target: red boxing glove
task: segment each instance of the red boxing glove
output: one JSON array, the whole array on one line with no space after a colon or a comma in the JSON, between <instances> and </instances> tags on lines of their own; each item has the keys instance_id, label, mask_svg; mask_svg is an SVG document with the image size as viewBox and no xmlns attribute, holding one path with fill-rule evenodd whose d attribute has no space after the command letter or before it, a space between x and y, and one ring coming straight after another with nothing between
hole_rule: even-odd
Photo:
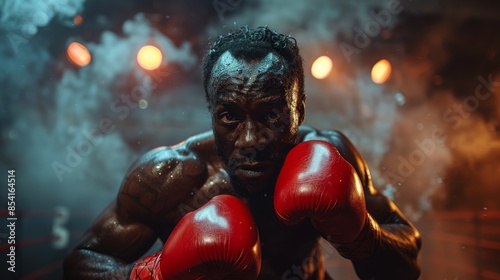
<instances>
[{"instance_id":1,"label":"red boxing glove","mask_svg":"<svg viewBox=\"0 0 500 280\"><path fill-rule=\"evenodd\" d=\"M377 223L371 218L366 209L363 188L354 168L344 159L333 145L325 141L313 140L300 143L289 152L277 180L274 197L274 205L276 213L280 220L287 224L295 224L307 217L311 219L314 226L322 236L335 246L341 255L350 259L362 259L370 256L380 237L380 230Z\"/></svg>"},{"instance_id":2,"label":"red boxing glove","mask_svg":"<svg viewBox=\"0 0 500 280\"><path fill-rule=\"evenodd\" d=\"M139 278L153 280L174 279L256 279L260 271L261 263L261 254L258 230L249 209L240 199L229 195L219 195L212 199L202 207L197 210L187 214L181 219L172 232L165 244L162 252L152 256L149 262L153 274L148 278ZM141 268L138 261L131 275L131 279Z\"/></svg>"},{"instance_id":3,"label":"red boxing glove","mask_svg":"<svg viewBox=\"0 0 500 280\"><path fill-rule=\"evenodd\" d=\"M145 257L142 259L137 261L132 269L129 280L162 280L164 279L161 274L160 268L161 252Z\"/></svg>"}]
</instances>

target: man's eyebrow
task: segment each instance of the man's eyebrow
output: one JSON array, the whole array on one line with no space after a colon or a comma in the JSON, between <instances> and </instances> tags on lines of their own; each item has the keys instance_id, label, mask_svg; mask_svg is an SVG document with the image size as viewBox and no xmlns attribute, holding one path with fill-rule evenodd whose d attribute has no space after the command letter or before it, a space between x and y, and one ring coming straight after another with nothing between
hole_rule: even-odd
<instances>
[{"instance_id":1,"label":"man's eyebrow","mask_svg":"<svg viewBox=\"0 0 500 280\"><path fill-rule=\"evenodd\" d=\"M229 107L237 105L237 101L236 103L233 99L225 97L226 96L220 96L220 95L215 97L215 100L214 100L217 106L222 106Z\"/></svg>"},{"instance_id":2,"label":"man's eyebrow","mask_svg":"<svg viewBox=\"0 0 500 280\"><path fill-rule=\"evenodd\" d=\"M217 106L230 107L234 106L238 103L227 101L216 100L216 104Z\"/></svg>"},{"instance_id":3,"label":"man's eyebrow","mask_svg":"<svg viewBox=\"0 0 500 280\"><path fill-rule=\"evenodd\" d=\"M286 98L283 96L274 97L276 96L270 96L268 97L264 97L257 101L256 104L260 106L278 105L282 105L287 103Z\"/></svg>"},{"instance_id":4,"label":"man's eyebrow","mask_svg":"<svg viewBox=\"0 0 500 280\"><path fill-rule=\"evenodd\" d=\"M256 101L256 105L259 106L272 106L283 105L287 103L286 98L283 96L265 96L267 97L262 97L257 100ZM217 96L215 100L217 104L217 106L222 106L227 107L238 106L239 103L235 101L232 99L220 96Z\"/></svg>"}]
</instances>

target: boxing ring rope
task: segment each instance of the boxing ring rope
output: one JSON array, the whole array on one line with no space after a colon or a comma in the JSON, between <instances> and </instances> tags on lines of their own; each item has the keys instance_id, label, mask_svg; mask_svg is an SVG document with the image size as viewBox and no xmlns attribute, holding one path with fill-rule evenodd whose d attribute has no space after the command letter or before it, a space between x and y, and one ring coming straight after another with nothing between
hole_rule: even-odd
<instances>
[{"instance_id":1,"label":"boxing ring rope","mask_svg":"<svg viewBox=\"0 0 500 280\"><path fill-rule=\"evenodd\" d=\"M472 246L476 246L487 249L491 249L500 251L500 242L491 241L485 240L477 240L476 238L457 235L457 234L444 233L440 232L434 232L429 237L435 240L443 242L458 243L465 245Z\"/></svg>"},{"instance_id":2,"label":"boxing ring rope","mask_svg":"<svg viewBox=\"0 0 500 280\"><path fill-rule=\"evenodd\" d=\"M21 248L38 245L38 244L42 244L50 242L58 238L52 235L48 235L50 236L46 236L38 238L26 240L22 240L18 242L16 247ZM0 247L0 252L8 251L8 250L10 246L9 244L2 244Z\"/></svg>"},{"instance_id":3,"label":"boxing ring rope","mask_svg":"<svg viewBox=\"0 0 500 280\"><path fill-rule=\"evenodd\" d=\"M20 210L16 211L17 222L28 224L35 219L37 223L42 223L48 219L44 218L53 218L47 222L52 224L52 233L44 236L27 239L22 239L21 235L16 238L16 250L30 248L37 246L46 245L52 243L52 248L60 250L69 250L74 243L70 244L69 239L76 241L83 235L84 231L70 231L67 227L67 223L70 218L76 221L85 219L89 221L97 216L98 213L85 212L81 211L72 211L70 215L68 208L59 206L52 210ZM63 259L52 259L53 262L36 270L26 273L29 267L25 267L22 271L19 279L26 280L38 279L56 272L61 272ZM0 251L2 254L9 250L10 244L0 244ZM9 212L5 209L0 209L0 216L9 217ZM31 260L32 264L38 260ZM62 241L62 244L56 244ZM85 226L89 226L86 222Z\"/></svg>"},{"instance_id":4,"label":"boxing ring rope","mask_svg":"<svg viewBox=\"0 0 500 280\"><path fill-rule=\"evenodd\" d=\"M430 218L439 220L440 219L452 220L461 219L478 219L476 218L485 219L500 219L500 211L481 210L477 211L467 210L454 210L452 211L442 211L430 212L426 214Z\"/></svg>"},{"instance_id":5,"label":"boxing ring rope","mask_svg":"<svg viewBox=\"0 0 500 280\"><path fill-rule=\"evenodd\" d=\"M21 280L33 280L38 279L43 276L51 273L62 268L62 261L57 261L36 271L28 275L21 278Z\"/></svg>"},{"instance_id":6,"label":"boxing ring rope","mask_svg":"<svg viewBox=\"0 0 500 280\"><path fill-rule=\"evenodd\" d=\"M21 240L17 245L16 247L20 248L24 248L37 245L59 240L60 238L57 236L51 235L47 235L49 236L43 236L43 237L25 240ZM83 234L83 232L70 232L70 236L74 238L80 238ZM8 244L4 244L0 245L0 252L8 251L10 245Z\"/></svg>"},{"instance_id":7,"label":"boxing ring rope","mask_svg":"<svg viewBox=\"0 0 500 280\"><path fill-rule=\"evenodd\" d=\"M423 241L423 246L419 258L422 270L421 280L432 279L479 279L500 280L500 242L500 211L496 210L460 211L438 211L425 213L420 220L415 223L421 232ZM335 279L356 279L351 262L334 254L325 258L327 262L325 266Z\"/></svg>"},{"instance_id":8,"label":"boxing ring rope","mask_svg":"<svg viewBox=\"0 0 500 280\"><path fill-rule=\"evenodd\" d=\"M423 227L421 231L424 242L424 246L435 246L431 248L426 248L428 252L422 252L424 256L421 258L424 265L423 269L430 270L433 274L435 270L441 272L447 269L460 273L461 278L470 279L465 276L469 276L473 279L500 279L500 267L497 266L500 261L500 211L494 211L486 210L472 211L463 210L453 211L439 211L427 213L422 219L422 224L432 225L430 229Z\"/></svg>"}]
</instances>

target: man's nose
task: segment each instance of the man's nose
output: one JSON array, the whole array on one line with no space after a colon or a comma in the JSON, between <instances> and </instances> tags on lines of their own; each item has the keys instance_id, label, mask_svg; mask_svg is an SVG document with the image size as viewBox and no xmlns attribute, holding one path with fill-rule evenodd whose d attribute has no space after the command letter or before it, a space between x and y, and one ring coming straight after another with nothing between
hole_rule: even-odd
<instances>
[{"instance_id":1,"label":"man's nose","mask_svg":"<svg viewBox=\"0 0 500 280\"><path fill-rule=\"evenodd\" d=\"M247 120L242 124L243 126L241 130L235 143L235 147L239 149L242 149L254 147L257 143L257 136L258 138L256 124L250 120Z\"/></svg>"},{"instance_id":2,"label":"man's nose","mask_svg":"<svg viewBox=\"0 0 500 280\"><path fill-rule=\"evenodd\" d=\"M241 151L246 151L251 150L255 152L258 151L264 150L266 147L272 140L274 136L267 127L259 127L257 123L251 120L248 120L241 124L243 125L237 138L235 144L235 148Z\"/></svg>"}]
</instances>

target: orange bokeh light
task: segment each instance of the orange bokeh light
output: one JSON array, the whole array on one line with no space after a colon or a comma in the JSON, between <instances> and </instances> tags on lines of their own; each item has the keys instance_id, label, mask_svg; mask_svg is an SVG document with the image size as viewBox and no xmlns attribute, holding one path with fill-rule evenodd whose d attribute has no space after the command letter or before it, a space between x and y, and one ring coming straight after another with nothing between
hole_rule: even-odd
<instances>
[{"instance_id":1,"label":"orange bokeh light","mask_svg":"<svg viewBox=\"0 0 500 280\"><path fill-rule=\"evenodd\" d=\"M327 56L321 56L314 61L311 67L311 74L317 79L323 79L327 77L330 73L332 69L333 65L332 59Z\"/></svg>"},{"instance_id":2,"label":"orange bokeh light","mask_svg":"<svg viewBox=\"0 0 500 280\"><path fill-rule=\"evenodd\" d=\"M156 69L161 65L162 59L162 54L160 50L156 47L151 45L148 45L143 47L138 51L137 56L137 61L140 66L144 69L147 70L152 70Z\"/></svg>"},{"instance_id":3,"label":"orange bokeh light","mask_svg":"<svg viewBox=\"0 0 500 280\"><path fill-rule=\"evenodd\" d=\"M387 81L391 75L392 69L391 63L386 59L382 59L376 63L373 67L371 73L372 81L378 84L381 84Z\"/></svg>"},{"instance_id":4,"label":"orange bokeh light","mask_svg":"<svg viewBox=\"0 0 500 280\"><path fill-rule=\"evenodd\" d=\"M73 42L68 46L67 51L67 56L70 61L74 64L81 67L85 66L89 64L91 60L91 55L87 48L81 44L77 42Z\"/></svg>"},{"instance_id":5,"label":"orange bokeh light","mask_svg":"<svg viewBox=\"0 0 500 280\"><path fill-rule=\"evenodd\" d=\"M81 25L83 21L83 19L82 15L76 15L73 19L73 23L77 26Z\"/></svg>"}]
</instances>

